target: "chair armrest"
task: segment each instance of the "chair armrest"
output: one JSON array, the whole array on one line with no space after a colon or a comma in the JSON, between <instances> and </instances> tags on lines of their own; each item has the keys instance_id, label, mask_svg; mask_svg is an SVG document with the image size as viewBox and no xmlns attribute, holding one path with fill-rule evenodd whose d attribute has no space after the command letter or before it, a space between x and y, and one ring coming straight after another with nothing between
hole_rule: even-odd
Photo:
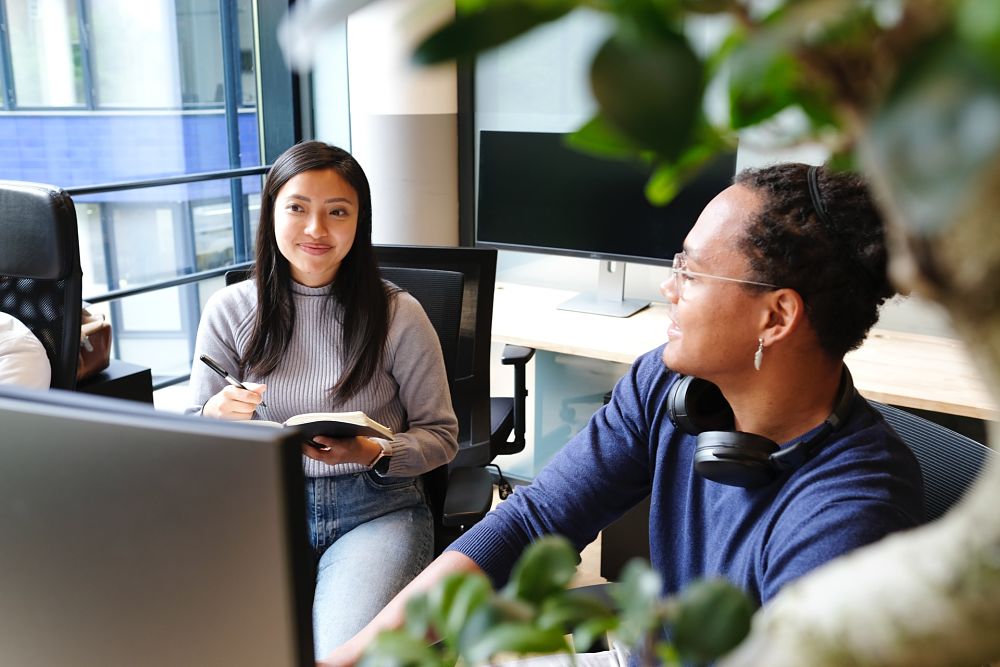
<instances>
[{"instance_id":1,"label":"chair armrest","mask_svg":"<svg viewBox=\"0 0 1000 667\"><path fill-rule=\"evenodd\" d=\"M535 353L535 349L527 347L505 344L504 348L502 352L501 361L502 365L525 365Z\"/></svg>"},{"instance_id":2,"label":"chair armrest","mask_svg":"<svg viewBox=\"0 0 1000 667\"><path fill-rule=\"evenodd\" d=\"M516 453L524 449L525 445L526 423L526 398L528 394L526 384L526 364L533 356L535 352L534 348L505 344L501 357L501 364L514 366L513 426L513 441L508 444L506 432L502 434L494 433L492 439L493 443L491 448L494 454L507 454Z\"/></svg>"},{"instance_id":3,"label":"chair armrest","mask_svg":"<svg viewBox=\"0 0 1000 667\"><path fill-rule=\"evenodd\" d=\"M450 474L443 507L442 524L447 527L470 526L482 519L491 507L493 498L493 482L489 471L482 467L465 467L453 469Z\"/></svg>"}]
</instances>

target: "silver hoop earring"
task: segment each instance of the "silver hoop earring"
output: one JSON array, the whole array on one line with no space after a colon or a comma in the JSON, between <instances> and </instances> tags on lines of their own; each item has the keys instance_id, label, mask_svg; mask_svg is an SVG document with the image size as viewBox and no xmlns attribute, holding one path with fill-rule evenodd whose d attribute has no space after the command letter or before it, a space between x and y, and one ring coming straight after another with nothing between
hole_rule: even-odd
<instances>
[{"instance_id":1,"label":"silver hoop earring","mask_svg":"<svg viewBox=\"0 0 1000 667\"><path fill-rule=\"evenodd\" d=\"M763 339L759 337L758 342L758 347L754 355L754 367L758 372L761 368L763 355Z\"/></svg>"}]
</instances>

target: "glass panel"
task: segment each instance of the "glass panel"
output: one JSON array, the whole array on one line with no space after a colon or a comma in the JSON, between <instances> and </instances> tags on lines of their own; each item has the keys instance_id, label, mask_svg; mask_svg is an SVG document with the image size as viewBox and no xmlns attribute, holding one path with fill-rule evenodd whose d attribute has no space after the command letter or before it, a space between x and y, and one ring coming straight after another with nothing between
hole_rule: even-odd
<instances>
[{"instance_id":1,"label":"glass panel","mask_svg":"<svg viewBox=\"0 0 1000 667\"><path fill-rule=\"evenodd\" d=\"M189 372L193 351L194 335L198 324L196 314L198 291L196 285L184 285L124 298L114 303L112 322L120 358L152 369L154 383L172 377L184 375Z\"/></svg>"},{"instance_id":2,"label":"glass panel","mask_svg":"<svg viewBox=\"0 0 1000 667\"><path fill-rule=\"evenodd\" d=\"M238 0L239 63L241 96L240 102L242 106L255 106L257 99L256 72L256 56L254 42L252 0Z\"/></svg>"},{"instance_id":3,"label":"glass panel","mask_svg":"<svg viewBox=\"0 0 1000 667\"><path fill-rule=\"evenodd\" d=\"M176 4L177 38L179 44L182 98L185 108L198 107L222 107L224 103L224 85L221 31L218 0L178 0Z\"/></svg>"},{"instance_id":4,"label":"glass panel","mask_svg":"<svg viewBox=\"0 0 1000 667\"><path fill-rule=\"evenodd\" d=\"M82 282L82 293L84 297L105 293L110 290L108 270L105 253L105 236L102 226L102 209L101 205L94 203L75 202L78 223L81 266L83 275Z\"/></svg>"},{"instance_id":5,"label":"glass panel","mask_svg":"<svg viewBox=\"0 0 1000 667\"><path fill-rule=\"evenodd\" d=\"M169 0L146 0L142 3L131 0L92 0L88 5L92 43L92 56L98 107L179 108L181 95L177 34L173 3Z\"/></svg>"},{"instance_id":6,"label":"glass panel","mask_svg":"<svg viewBox=\"0 0 1000 667\"><path fill-rule=\"evenodd\" d=\"M235 262L233 225L234 221L229 198L214 203L192 206L192 218L194 231L195 267L197 272L230 265ZM256 229L259 214L260 194L252 194L244 197L245 215L249 215L253 231Z\"/></svg>"},{"instance_id":7,"label":"glass panel","mask_svg":"<svg viewBox=\"0 0 1000 667\"><path fill-rule=\"evenodd\" d=\"M3 39L7 32L0 30L0 110L6 109L7 103L7 96L6 91L7 87L5 50L3 47ZM2 4L3 0L0 0L0 10L3 9Z\"/></svg>"},{"instance_id":8,"label":"glass panel","mask_svg":"<svg viewBox=\"0 0 1000 667\"><path fill-rule=\"evenodd\" d=\"M76 0L7 0L6 7L16 102L18 107L72 107L84 103L82 65Z\"/></svg>"}]
</instances>

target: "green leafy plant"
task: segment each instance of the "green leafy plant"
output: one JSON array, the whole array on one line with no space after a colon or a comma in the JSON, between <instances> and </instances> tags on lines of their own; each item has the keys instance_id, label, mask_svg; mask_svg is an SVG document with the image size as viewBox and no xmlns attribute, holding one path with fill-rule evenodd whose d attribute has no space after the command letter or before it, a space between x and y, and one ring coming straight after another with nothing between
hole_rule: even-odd
<instances>
[{"instance_id":1,"label":"green leafy plant","mask_svg":"<svg viewBox=\"0 0 1000 667\"><path fill-rule=\"evenodd\" d=\"M365 654L360 667L443 667L457 664L478 665L506 657L585 650L606 633L628 646L637 647L648 663L679 664L680 659L698 663L712 661L736 646L749 630L754 607L748 596L723 580L698 581L677 597L660 598L661 578L644 562L635 559L626 566L620 583L610 585L610 600L583 589L567 589L579 559L571 545L562 537L547 537L531 545L516 565L505 588L495 592L483 574L453 574L429 591L409 600L404 628L381 633ZM673 643L663 637L664 628L672 632ZM432 645L427 638L437 638Z\"/></svg>"}]
</instances>

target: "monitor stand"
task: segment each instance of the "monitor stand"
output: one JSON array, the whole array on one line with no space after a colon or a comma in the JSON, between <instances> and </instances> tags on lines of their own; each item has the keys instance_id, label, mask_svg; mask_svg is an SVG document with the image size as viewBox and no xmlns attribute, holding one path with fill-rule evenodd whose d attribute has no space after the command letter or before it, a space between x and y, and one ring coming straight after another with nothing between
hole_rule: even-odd
<instances>
[{"instance_id":1,"label":"monitor stand","mask_svg":"<svg viewBox=\"0 0 1000 667\"><path fill-rule=\"evenodd\" d=\"M596 294L590 293L580 294L560 304L558 309L616 317L627 317L649 306L649 302L637 299L624 299L625 275L626 263L607 260L599 260L598 289Z\"/></svg>"}]
</instances>

